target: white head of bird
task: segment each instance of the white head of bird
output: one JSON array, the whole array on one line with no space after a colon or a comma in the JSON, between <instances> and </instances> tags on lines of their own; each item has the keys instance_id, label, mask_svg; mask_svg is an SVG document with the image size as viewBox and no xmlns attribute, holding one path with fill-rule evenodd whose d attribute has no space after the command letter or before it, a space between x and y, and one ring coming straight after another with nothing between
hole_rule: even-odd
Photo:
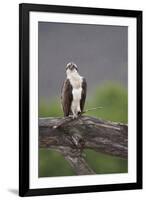
<instances>
[{"instance_id":1,"label":"white head of bird","mask_svg":"<svg viewBox=\"0 0 146 200\"><path fill-rule=\"evenodd\" d=\"M68 78L71 79L69 78L74 78L79 77L78 68L76 64L72 62L71 62L67 64L66 67L66 73Z\"/></svg>"}]
</instances>

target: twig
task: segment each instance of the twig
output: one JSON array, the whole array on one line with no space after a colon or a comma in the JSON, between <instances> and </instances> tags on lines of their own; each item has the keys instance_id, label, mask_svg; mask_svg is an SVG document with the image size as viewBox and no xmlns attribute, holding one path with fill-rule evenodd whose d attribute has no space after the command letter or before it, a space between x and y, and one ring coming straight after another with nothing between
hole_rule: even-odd
<instances>
[{"instance_id":1,"label":"twig","mask_svg":"<svg viewBox=\"0 0 146 200\"><path fill-rule=\"evenodd\" d=\"M81 113L85 113L89 111L100 109L104 108L102 107L94 107L96 108L91 108L84 111Z\"/></svg>"}]
</instances>

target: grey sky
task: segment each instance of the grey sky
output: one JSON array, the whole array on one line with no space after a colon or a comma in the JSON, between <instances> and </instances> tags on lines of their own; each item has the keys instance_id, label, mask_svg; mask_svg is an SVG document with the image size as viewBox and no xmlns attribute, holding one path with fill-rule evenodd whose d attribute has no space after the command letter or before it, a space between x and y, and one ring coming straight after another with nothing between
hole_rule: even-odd
<instances>
[{"instance_id":1,"label":"grey sky","mask_svg":"<svg viewBox=\"0 0 146 200\"><path fill-rule=\"evenodd\" d=\"M128 65L127 45L128 45L127 37L128 35L128 28L121 26L90 25L77 24L57 23L39 22L39 51L38 55L39 67L39 98L44 98L48 99L60 95L61 85L66 76L65 75L65 67L68 62L72 61L76 63L79 68L79 73L87 79L88 89L89 93L94 90L95 86L100 85L106 81L117 81L123 85L127 87Z\"/></svg>"}]
</instances>

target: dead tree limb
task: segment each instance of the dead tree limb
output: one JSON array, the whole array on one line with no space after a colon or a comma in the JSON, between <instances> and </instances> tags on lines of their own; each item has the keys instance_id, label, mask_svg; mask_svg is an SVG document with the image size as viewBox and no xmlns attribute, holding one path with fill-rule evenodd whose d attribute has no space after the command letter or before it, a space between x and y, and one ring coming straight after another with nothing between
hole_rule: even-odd
<instances>
[{"instance_id":1,"label":"dead tree limb","mask_svg":"<svg viewBox=\"0 0 146 200\"><path fill-rule=\"evenodd\" d=\"M82 151L85 149L92 149L96 151L111 155L116 156L123 158L127 158L128 138L128 126L123 124L106 121L92 117L86 116L81 116L76 119L72 119L68 117L66 118L39 118L39 148L47 148L54 149L60 152L70 164L74 170L76 174L94 174L94 172L88 165L85 161L82 155Z\"/></svg>"}]
</instances>

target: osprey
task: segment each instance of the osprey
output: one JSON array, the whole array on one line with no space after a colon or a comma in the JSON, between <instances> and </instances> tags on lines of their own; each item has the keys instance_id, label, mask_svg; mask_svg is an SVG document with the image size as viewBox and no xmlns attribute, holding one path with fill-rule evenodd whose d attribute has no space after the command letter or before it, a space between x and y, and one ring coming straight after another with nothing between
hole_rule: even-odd
<instances>
[{"instance_id":1,"label":"osprey","mask_svg":"<svg viewBox=\"0 0 146 200\"><path fill-rule=\"evenodd\" d=\"M64 116L68 116L72 115L74 117L72 118L76 118L83 112L86 96L87 84L85 78L79 75L77 65L73 63L68 63L66 67L66 73L67 77L63 84L62 90L61 93L61 101L64 114Z\"/></svg>"}]
</instances>

